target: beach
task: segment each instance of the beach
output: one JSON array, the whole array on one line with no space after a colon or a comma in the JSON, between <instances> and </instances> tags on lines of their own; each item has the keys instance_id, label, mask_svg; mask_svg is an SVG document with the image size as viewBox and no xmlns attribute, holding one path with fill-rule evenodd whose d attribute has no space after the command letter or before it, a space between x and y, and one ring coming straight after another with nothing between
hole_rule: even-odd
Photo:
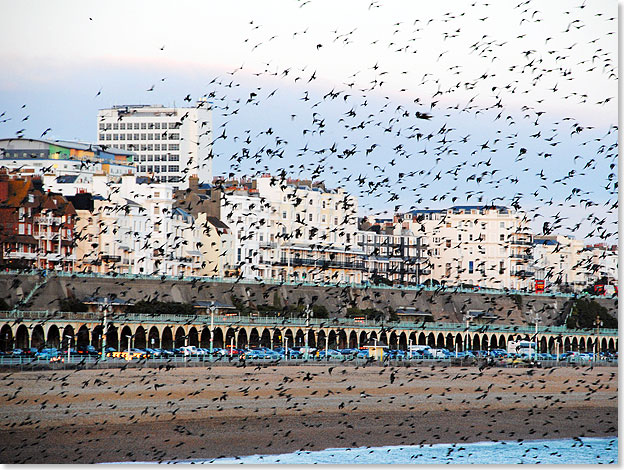
<instances>
[{"instance_id":1,"label":"beach","mask_svg":"<svg viewBox=\"0 0 624 470\"><path fill-rule=\"evenodd\" d=\"M0 404L0 430L2 463L76 463L202 459L342 447L400 445L611 436L617 435L617 367L500 368L448 367L426 365L406 367L357 366L340 364L215 366L207 367L156 367L20 372L3 371Z\"/></svg>"}]
</instances>

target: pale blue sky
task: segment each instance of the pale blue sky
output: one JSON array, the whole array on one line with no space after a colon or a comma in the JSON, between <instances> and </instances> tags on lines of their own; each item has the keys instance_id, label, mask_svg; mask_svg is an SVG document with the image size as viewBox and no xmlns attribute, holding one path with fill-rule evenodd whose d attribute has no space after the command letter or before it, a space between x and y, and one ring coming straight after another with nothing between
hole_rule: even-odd
<instances>
[{"instance_id":1,"label":"pale blue sky","mask_svg":"<svg viewBox=\"0 0 624 470\"><path fill-rule=\"evenodd\" d=\"M611 128L617 120L617 19L616 1L493 2L489 4L462 2L335 2L314 0L285 2L88 2L0 1L4 22L0 35L2 67L0 81L0 136L9 137L22 130L25 137L37 137L50 126L48 137L95 141L97 108L126 103L184 104L184 96L212 95L215 138L226 130L227 139L216 140L214 174L286 170L294 176L309 177L320 164L320 177L332 185L344 184L354 194L373 189L360 198L364 211L416 207L441 207L456 204L492 202L509 205L515 198L523 209L542 214L552 211L569 216L560 229L571 228L593 212L612 221L606 232L616 232L617 210L607 211L617 198L608 175L617 172L616 132ZM229 166L246 149L258 158L244 158L238 167ZM584 224L577 237L591 233L592 224ZM430 121L415 118L416 111L433 115ZM589 200L599 204L582 211Z\"/></svg>"}]
</instances>

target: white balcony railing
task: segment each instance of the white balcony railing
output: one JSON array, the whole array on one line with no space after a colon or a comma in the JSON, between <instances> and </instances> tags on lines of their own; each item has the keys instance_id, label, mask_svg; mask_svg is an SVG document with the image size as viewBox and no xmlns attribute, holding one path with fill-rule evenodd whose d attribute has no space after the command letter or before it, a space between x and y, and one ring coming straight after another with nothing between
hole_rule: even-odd
<instances>
[{"instance_id":1,"label":"white balcony railing","mask_svg":"<svg viewBox=\"0 0 624 470\"><path fill-rule=\"evenodd\" d=\"M61 225L62 223L62 218L60 217L46 216L38 216L33 219L35 219L35 223L42 225Z\"/></svg>"}]
</instances>

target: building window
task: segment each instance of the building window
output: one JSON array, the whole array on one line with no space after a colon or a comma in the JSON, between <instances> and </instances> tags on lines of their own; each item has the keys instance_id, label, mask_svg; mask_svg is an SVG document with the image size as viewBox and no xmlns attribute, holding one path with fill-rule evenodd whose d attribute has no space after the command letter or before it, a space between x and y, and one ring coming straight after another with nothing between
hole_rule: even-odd
<instances>
[{"instance_id":1,"label":"building window","mask_svg":"<svg viewBox=\"0 0 624 470\"><path fill-rule=\"evenodd\" d=\"M177 165L170 165L169 168L169 172L178 172L179 170L179 166Z\"/></svg>"},{"instance_id":2,"label":"building window","mask_svg":"<svg viewBox=\"0 0 624 470\"><path fill-rule=\"evenodd\" d=\"M144 122L140 123L140 129L144 130L145 128L146 130L146 124L147 123Z\"/></svg>"},{"instance_id":3,"label":"building window","mask_svg":"<svg viewBox=\"0 0 624 470\"><path fill-rule=\"evenodd\" d=\"M474 263L473 261L469 261L468 266L468 270L469 274L473 274L474 270Z\"/></svg>"}]
</instances>

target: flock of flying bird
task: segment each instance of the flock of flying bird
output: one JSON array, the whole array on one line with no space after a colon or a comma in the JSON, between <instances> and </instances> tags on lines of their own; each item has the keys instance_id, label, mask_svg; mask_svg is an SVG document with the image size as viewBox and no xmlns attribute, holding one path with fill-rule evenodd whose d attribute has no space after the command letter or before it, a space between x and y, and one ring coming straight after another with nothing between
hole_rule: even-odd
<instances>
[{"instance_id":1,"label":"flock of flying bird","mask_svg":"<svg viewBox=\"0 0 624 470\"><path fill-rule=\"evenodd\" d=\"M276 174L278 184L290 177L333 181L361 197L365 208L382 214L457 203L506 204L521 210L534 204L533 218L544 217L543 233L553 233L562 228L577 234L586 221L591 228L583 235L611 241L618 233L608 215L617 213L617 124L597 124L601 107L611 113L614 97L600 89L585 90L587 76L616 87L617 75L616 51L610 42L615 34L616 19L600 12L592 14L592 22L599 21L600 28L588 36L587 10L594 8L584 1L565 5L558 18L567 26L555 31L536 1L526 0L508 8L518 27L504 35L493 26L498 19L487 16L488 3L477 3L430 18L406 16L389 26L393 31L389 38L362 38L357 28L339 28L320 38L312 27L277 36L253 19L243 43L250 55L267 53L278 41L289 41L304 48L301 55L322 55L331 47L347 57L365 45L380 54L362 63L339 84L330 79L326 68L281 64L279 58L270 58L260 70L244 65L209 80L205 94L213 109L215 127L210 151L216 165L227 167L226 176ZM427 380L420 370L380 369L392 385L395 380ZM160 372L143 369L136 382L158 393ZM167 411L156 408L128 418L128 423L139 421L144 414L157 418L167 413L174 419L176 403ZM52 386L44 395L56 391L57 381L65 382L72 373L48 376ZM590 110L585 116L563 116L554 109L567 107L572 110ZM586 384L581 381L568 389L587 387L589 399L599 388L600 382ZM114 373L104 372L87 387L104 386ZM372 395L362 390L361 396L341 406L352 408ZM491 388L480 382L483 371L473 373L484 398ZM369 14L377 14L385 5L375 0L366 7ZM286 377L274 393L289 399ZM211 386L211 382L200 384L186 399L202 393ZM293 380L312 381L315 377L302 369ZM466 370L443 369L440 373L447 379ZM18 400L19 390L11 396L3 395L5 405ZM479 26L478 34L465 26L469 18ZM303 15L314 1L299 2ZM145 89L150 94L158 90L157 81ZM46 432L72 433L71 429L51 429ZM488 419L505 419L494 410ZM228 401L227 391L213 400ZM572 209L583 215L574 220ZM342 371L343 383L351 373ZM555 216L545 211L553 205ZM6 386L12 375L2 377ZM193 102L190 92L183 101ZM544 409L558 406L555 400ZM121 387L112 392L123 395ZM341 418L350 418L345 409ZM528 395L518 395L519 403ZM493 309L500 308L492 298ZM428 398L443 398L432 393ZM258 398L245 393L250 400Z\"/></svg>"}]
</instances>

